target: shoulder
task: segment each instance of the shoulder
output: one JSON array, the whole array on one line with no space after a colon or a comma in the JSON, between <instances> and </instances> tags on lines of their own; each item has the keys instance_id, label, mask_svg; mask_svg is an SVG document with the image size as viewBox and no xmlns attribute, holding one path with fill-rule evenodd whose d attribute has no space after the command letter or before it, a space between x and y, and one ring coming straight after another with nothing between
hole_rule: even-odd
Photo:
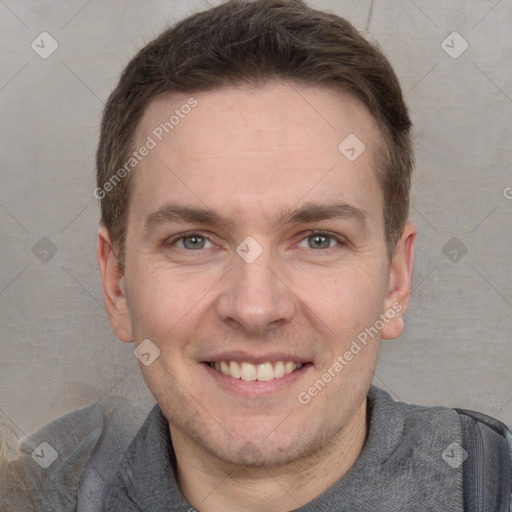
<instances>
[{"instance_id":1,"label":"shoulder","mask_svg":"<svg viewBox=\"0 0 512 512\"><path fill-rule=\"evenodd\" d=\"M467 437L469 429L476 427L484 435L492 437L496 436L504 440L509 448L512 444L512 434L509 428L502 422L485 414L460 408L452 408L444 406L423 406L394 400L386 391L372 386L367 397L372 408L377 404L382 415L400 422L403 426L402 435L407 436L423 435L428 432L435 437L443 436L446 431L456 440L463 442Z\"/></svg>"},{"instance_id":2,"label":"shoulder","mask_svg":"<svg viewBox=\"0 0 512 512\"><path fill-rule=\"evenodd\" d=\"M485 502L486 510L508 510L512 503L512 434L509 428L499 420L478 412L439 406L422 406L396 401L385 391L372 387L368 396L370 407L375 407L391 422L398 423L397 432L399 450L394 451L392 459L396 458L398 453L402 453L401 464L412 464L412 460L419 460L422 467L441 473L449 468L448 477L453 477L458 473L457 483L463 493L465 510L476 510L476 504Z\"/></svg>"},{"instance_id":3,"label":"shoulder","mask_svg":"<svg viewBox=\"0 0 512 512\"><path fill-rule=\"evenodd\" d=\"M116 474L128 447L148 416L148 411L142 411L124 399L119 399L104 408L104 423L101 435L96 444L81 479L81 483L77 493L77 512L94 512L102 510L102 506L109 482Z\"/></svg>"},{"instance_id":4,"label":"shoulder","mask_svg":"<svg viewBox=\"0 0 512 512\"><path fill-rule=\"evenodd\" d=\"M141 411L124 398L115 397L104 403L94 403L84 408L70 412L50 422L20 442L15 458L4 463L3 473L0 479L0 510L23 510L28 511L91 512L100 510L106 484L117 468L126 449L147 416L147 412Z\"/></svg>"},{"instance_id":5,"label":"shoulder","mask_svg":"<svg viewBox=\"0 0 512 512\"><path fill-rule=\"evenodd\" d=\"M0 484L1 510L35 510L39 511L56 510L66 512L75 510L76 491L80 483L80 479L103 429L104 421L103 411L99 404L93 404L85 408L71 412L47 424L20 442L15 457L6 463Z\"/></svg>"},{"instance_id":6,"label":"shoulder","mask_svg":"<svg viewBox=\"0 0 512 512\"><path fill-rule=\"evenodd\" d=\"M389 393L379 388L372 386L369 391L368 398L370 410L376 410L379 417L386 419L392 419L393 422L400 424L400 430L399 434L404 437L408 437L423 436L427 433L436 438L441 436L446 437L446 432L449 436L460 438L461 434L461 425L459 417L456 411L448 407L440 406L428 406L418 405L396 400L391 397Z\"/></svg>"}]
</instances>

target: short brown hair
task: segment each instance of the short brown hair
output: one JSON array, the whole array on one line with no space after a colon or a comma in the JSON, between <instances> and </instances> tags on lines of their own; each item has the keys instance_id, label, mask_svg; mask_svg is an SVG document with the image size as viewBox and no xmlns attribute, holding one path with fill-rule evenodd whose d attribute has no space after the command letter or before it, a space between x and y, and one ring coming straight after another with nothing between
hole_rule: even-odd
<instances>
[{"instance_id":1,"label":"short brown hair","mask_svg":"<svg viewBox=\"0 0 512 512\"><path fill-rule=\"evenodd\" d=\"M331 87L354 95L363 102L377 121L385 146L377 174L384 198L385 236L389 254L393 252L408 216L413 156L410 137L411 123L398 80L390 64L378 48L369 42L347 21L339 16L311 8L300 0L231 0L214 8L194 14L168 29L142 49L127 65L115 90L111 93L104 110L97 156L97 190L101 190L129 158L136 128L149 102L159 96L171 92L191 94L243 83L262 84L271 79L283 79L298 83ZM124 261L124 248L131 179L119 180L101 199L101 222L108 230L121 265Z\"/></svg>"}]
</instances>

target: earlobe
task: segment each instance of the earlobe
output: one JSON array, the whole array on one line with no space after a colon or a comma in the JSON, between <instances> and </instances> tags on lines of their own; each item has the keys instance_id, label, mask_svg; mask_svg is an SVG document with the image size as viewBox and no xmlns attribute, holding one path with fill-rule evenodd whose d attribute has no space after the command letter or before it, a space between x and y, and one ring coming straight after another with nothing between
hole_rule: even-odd
<instances>
[{"instance_id":1,"label":"earlobe","mask_svg":"<svg viewBox=\"0 0 512 512\"><path fill-rule=\"evenodd\" d=\"M404 328L403 316L407 310L410 298L412 283L412 277L414 257L414 247L417 230L415 225L411 222L407 222L404 227L401 237L396 246L390 267L388 287L388 291L385 303L386 315L389 319L381 333L382 339L394 339L400 336Z\"/></svg>"},{"instance_id":2,"label":"earlobe","mask_svg":"<svg viewBox=\"0 0 512 512\"><path fill-rule=\"evenodd\" d=\"M97 249L97 255L98 263L101 275L104 300L106 310L113 329L116 335L121 341L128 342L133 342L131 322L126 293L125 276L116 256L112 245L108 231L105 227L100 227L98 234Z\"/></svg>"}]
</instances>

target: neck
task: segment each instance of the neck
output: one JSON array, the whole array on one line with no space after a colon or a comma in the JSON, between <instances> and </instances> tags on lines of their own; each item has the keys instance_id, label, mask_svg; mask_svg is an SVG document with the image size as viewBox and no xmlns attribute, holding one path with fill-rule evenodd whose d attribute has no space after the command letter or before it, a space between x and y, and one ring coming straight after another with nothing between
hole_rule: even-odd
<instances>
[{"instance_id":1,"label":"neck","mask_svg":"<svg viewBox=\"0 0 512 512\"><path fill-rule=\"evenodd\" d=\"M285 466L273 467L249 468L227 463L194 446L190 440L180 432L171 429L173 444L178 463L178 481L181 491L190 504L202 512L217 512L223 510L250 512L284 512L296 509L313 500L346 474L352 467L361 453L367 438L366 398L351 419L322 451Z\"/></svg>"}]
</instances>

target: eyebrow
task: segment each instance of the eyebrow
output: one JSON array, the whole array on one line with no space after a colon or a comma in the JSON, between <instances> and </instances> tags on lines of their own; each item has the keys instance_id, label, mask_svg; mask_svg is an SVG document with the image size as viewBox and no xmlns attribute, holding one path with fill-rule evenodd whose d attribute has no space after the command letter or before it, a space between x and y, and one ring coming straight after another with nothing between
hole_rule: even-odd
<instances>
[{"instance_id":1,"label":"eyebrow","mask_svg":"<svg viewBox=\"0 0 512 512\"><path fill-rule=\"evenodd\" d=\"M283 209L278 215L269 231L283 225L298 223L307 223L332 219L353 219L365 226L368 221L367 216L363 210L347 203L313 203L309 202L298 208L291 209L287 208ZM167 203L157 210L149 214L145 220L145 228L149 230L163 224L172 223L196 223L222 227L233 232L236 223L213 210L171 203Z\"/></svg>"}]
</instances>

